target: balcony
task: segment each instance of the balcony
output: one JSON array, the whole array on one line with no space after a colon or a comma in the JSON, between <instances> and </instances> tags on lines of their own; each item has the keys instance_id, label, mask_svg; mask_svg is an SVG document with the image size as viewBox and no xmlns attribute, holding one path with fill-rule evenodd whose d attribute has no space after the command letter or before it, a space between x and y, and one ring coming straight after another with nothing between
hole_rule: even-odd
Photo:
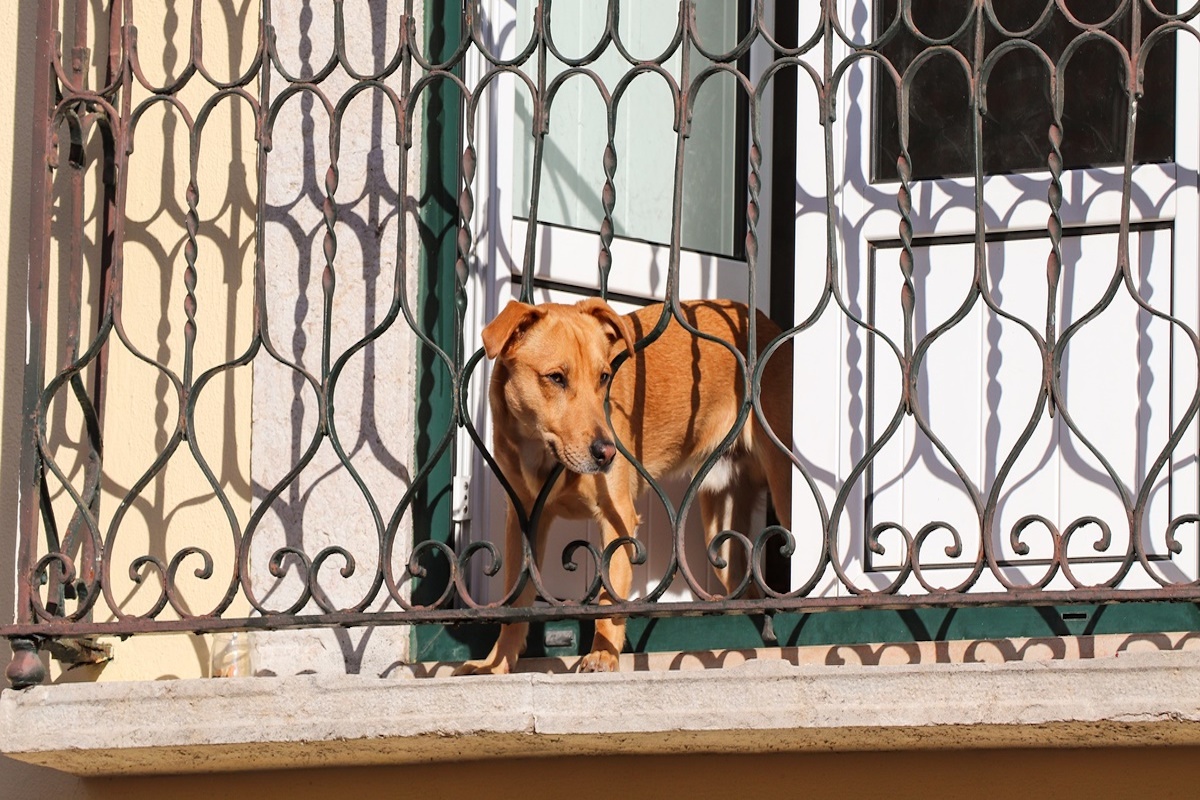
<instances>
[{"instance_id":1,"label":"balcony","mask_svg":"<svg viewBox=\"0 0 1200 800\"><path fill-rule=\"evenodd\" d=\"M904 652L909 673L887 673L879 691L909 693L984 646L1017 663L1032 640L1055 661L1106 661L1093 690L1185 663L1189 655L1120 670L1099 655L1187 649L1200 597L1200 278L1199 212L1195 13L1169 14L1162 3L1117 3L1106 17L1090 4L961 4L961 17L919 0L791 9L762 3L580 9L478 0L459 10L409 1L401 6L263 2L190 14L120 1L99 17L86 3L39 5L25 392L22 410L15 614L0 629L15 651L7 676L20 689L79 675L158 677L211 675L218 638L244 632L259 685L235 690L249 704L332 675L434 676L488 652L500 623L532 623L531 669L574 668L598 620L629 618L624 686L687 680L659 674L683 663L772 662L792 680L819 664ZM544 560L504 550L504 518L511 503L527 543L566 477L556 468L530 504L496 457L482 330L511 300L572 302L597 295L622 314L664 303L640 349L672 325L690 330L685 300L728 296L764 313L779 330L727 353L742 390L727 437L690 477L657 479L617 440L648 481L637 540L604 538L601 523L554 520ZM705 541L701 483L751 426L763 426L787 470L788 521L768 498ZM529 696L511 721L480 729L502 737L548 715L560 683L526 674L462 689L486 706L497 686ZM53 685L6 698L9 716L89 700L86 689ZM1153 699L1093 716L1036 716L1036 723L1119 721L1171 710ZM725 670L734 682L777 689L772 666ZM150 703L182 691L220 702L223 688L127 689ZM810 743L837 727L886 723L814 718L802 726ZM998 668L981 690L1020 692L1015 671ZM937 714L889 725L897 747ZM369 709L379 689L355 678L342 688ZM616 591L612 561L633 560L630 591ZM981 740L1024 718L1016 712L981 722ZM791 391L764 390L761 378L785 364ZM763 401L786 408L790 435L771 426ZM438 692L441 678L391 688L402 693ZM798 688L793 710L820 701ZM397 740L440 731L418 725Z\"/></svg>"}]
</instances>

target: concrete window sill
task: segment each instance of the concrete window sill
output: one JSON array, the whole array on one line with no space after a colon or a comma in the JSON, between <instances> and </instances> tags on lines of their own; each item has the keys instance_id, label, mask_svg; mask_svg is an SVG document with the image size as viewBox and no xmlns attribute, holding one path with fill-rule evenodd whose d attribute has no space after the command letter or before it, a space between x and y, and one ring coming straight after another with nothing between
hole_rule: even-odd
<instances>
[{"instance_id":1,"label":"concrete window sill","mask_svg":"<svg viewBox=\"0 0 1200 800\"><path fill-rule=\"evenodd\" d=\"M1127 636L988 643L944 643L625 657L622 673L602 675L553 674L563 662L529 662L527 672L497 677L420 678L438 669L415 667L388 678L341 675L54 685L0 695L0 750L17 759L80 775L175 773L296 767L371 765L525 756L699 752L731 753L902 749L1200 744L1200 650L1186 649L1197 640L1191 634L1166 634L1131 648Z\"/></svg>"}]
</instances>

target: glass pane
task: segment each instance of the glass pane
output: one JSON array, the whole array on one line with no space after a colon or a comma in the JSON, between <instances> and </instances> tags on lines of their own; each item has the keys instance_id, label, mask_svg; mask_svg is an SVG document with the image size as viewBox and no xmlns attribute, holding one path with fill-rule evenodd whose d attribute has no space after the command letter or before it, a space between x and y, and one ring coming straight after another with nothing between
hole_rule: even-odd
<instances>
[{"instance_id":1,"label":"glass pane","mask_svg":"<svg viewBox=\"0 0 1200 800\"><path fill-rule=\"evenodd\" d=\"M983 120L982 156L985 175L1047 168L1050 126L1053 121L1049 72L1038 55L1020 47L999 59L986 84L988 111ZM1122 56L1111 43L1095 39L1082 43L1065 70L1062 155L1066 169L1123 164L1128 100L1124 90ZM974 145L968 78L960 62L949 52L933 55L914 76L909 105L909 151L915 180L966 175L974 173ZM1174 156L1175 78L1175 42L1171 36L1157 44L1145 59L1145 93L1139 102L1134 157L1138 163L1170 161ZM879 66L875 71L874 157L873 174L876 180L895 180L900 143L895 86ZM972 0L911 0L913 24L930 37L951 37L965 16ZM1048 20L1027 38L1058 64L1067 45L1084 33L1055 6ZM1000 23L1012 32L1031 28L1046 5L1045 0L1011 0L993 3ZM1131 2L1102 29L1129 50L1132 42L1133 13L1141 13L1142 41L1160 22ZM880 49L901 75L924 47L910 30L904 28ZM1074 0L1066 6L1083 23L1102 23L1120 7L1116 0ZM984 58L1009 38L984 15ZM971 24L950 46L974 64L975 25ZM875 0L877 28L894 19L899 0Z\"/></svg>"},{"instance_id":2,"label":"glass pane","mask_svg":"<svg viewBox=\"0 0 1200 800\"><path fill-rule=\"evenodd\" d=\"M698 96L686 149L682 206L682 244L687 249L738 258L744 245L746 102L729 76L718 76L704 85ZM616 154L614 231L617 236L664 244L670 241L675 154L678 136L673 127L674 107L666 81L648 72L634 79L618 105L613 142ZM581 75L569 78L553 99L543 156L538 221L598 232L603 218L602 192L605 181L603 154L608 141L608 121L603 100L592 81ZM626 1L620 7L619 36L634 58L656 59L666 50L678 26L679 3ZM604 34L607 3L555 4L550 29L560 53L577 58L591 51ZM524 219L529 214L534 156L531 99L523 87L516 92L513 214ZM697 4L698 34L709 52L726 52L735 46L746 4L708 0ZM595 64L590 65L611 94L632 67L610 43ZM533 31L535 0L518 0L515 43L527 43ZM693 49L690 59L692 80L712 63ZM568 68L551 54L547 66L547 84ZM679 81L681 59L677 50L663 65ZM522 69L536 82L537 51Z\"/></svg>"}]
</instances>

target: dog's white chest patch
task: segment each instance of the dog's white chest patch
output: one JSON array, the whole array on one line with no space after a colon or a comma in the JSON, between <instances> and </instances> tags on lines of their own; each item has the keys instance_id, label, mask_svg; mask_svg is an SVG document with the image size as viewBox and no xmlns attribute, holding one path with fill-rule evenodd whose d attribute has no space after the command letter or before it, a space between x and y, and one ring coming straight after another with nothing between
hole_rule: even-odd
<instances>
[{"instance_id":1,"label":"dog's white chest patch","mask_svg":"<svg viewBox=\"0 0 1200 800\"><path fill-rule=\"evenodd\" d=\"M705 477L701 485L702 489L709 492L723 492L737 482L739 469L736 461L728 456L724 456L717 461Z\"/></svg>"}]
</instances>

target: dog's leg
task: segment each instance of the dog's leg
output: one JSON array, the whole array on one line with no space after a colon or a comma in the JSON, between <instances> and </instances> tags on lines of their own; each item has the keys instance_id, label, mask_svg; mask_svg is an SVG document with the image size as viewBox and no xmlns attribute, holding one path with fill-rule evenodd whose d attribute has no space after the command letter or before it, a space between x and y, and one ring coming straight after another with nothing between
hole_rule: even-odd
<instances>
[{"instance_id":1,"label":"dog's leg","mask_svg":"<svg viewBox=\"0 0 1200 800\"><path fill-rule=\"evenodd\" d=\"M749 481L743 479L718 489L701 489L699 495L701 516L707 548L722 531L732 530L749 537L751 533L752 515L760 493L759 487ZM722 568L714 567L714 571L724 590L726 596L731 595L748 571L747 552L741 543L732 539L726 539L718 549L718 555L727 565ZM757 586L752 581L744 596L757 597Z\"/></svg>"},{"instance_id":2,"label":"dog's leg","mask_svg":"<svg viewBox=\"0 0 1200 800\"><path fill-rule=\"evenodd\" d=\"M715 491L702 488L699 494L699 500L706 550L722 531L733 528L733 499L729 491L725 488ZM718 556L726 563L725 567L712 567L726 594L730 586L731 563L730 542L726 541L719 549Z\"/></svg>"},{"instance_id":3,"label":"dog's leg","mask_svg":"<svg viewBox=\"0 0 1200 800\"><path fill-rule=\"evenodd\" d=\"M765 472L773 506L780 525L791 532L791 475L793 466L789 458L762 434L761 442L756 443L757 454L761 468Z\"/></svg>"},{"instance_id":4,"label":"dog's leg","mask_svg":"<svg viewBox=\"0 0 1200 800\"><path fill-rule=\"evenodd\" d=\"M591 651L581 660L579 672L609 672L619 670L619 655L625 645L625 618L606 618L597 620ZM605 549L621 537L634 537L638 523L638 517L631 498L627 496L619 499L609 496L610 505L598 520ZM630 557L631 545L624 545L615 551L609 563L608 576L611 584L621 599L627 599L632 585L632 566ZM613 598L604 588L599 595L600 604L612 604Z\"/></svg>"},{"instance_id":5,"label":"dog's leg","mask_svg":"<svg viewBox=\"0 0 1200 800\"><path fill-rule=\"evenodd\" d=\"M753 454L758 467L765 476L779 524L791 532L791 484L793 465L788 455L775 445L764 428L764 422L756 416L750 423L753 437ZM790 364L785 361L779 370L771 371L764 377L763 404L767 423L779 440L787 446L792 442L791 410L788 404L790 400L791 374ZM781 356L790 360L790 347Z\"/></svg>"},{"instance_id":6,"label":"dog's leg","mask_svg":"<svg viewBox=\"0 0 1200 800\"><path fill-rule=\"evenodd\" d=\"M488 656L484 659L465 662L454 671L454 675L485 674L506 674L512 672L519 657L526 648L529 627L528 623L512 623L502 625L498 639ZM517 583L523 566L523 533L516 513L510 504L507 511L504 557L504 584L506 593ZM531 606L536 593L532 580L527 580L523 590L513 603L514 607ZM544 520L539 527L534 556L540 565L549 520Z\"/></svg>"}]
</instances>

